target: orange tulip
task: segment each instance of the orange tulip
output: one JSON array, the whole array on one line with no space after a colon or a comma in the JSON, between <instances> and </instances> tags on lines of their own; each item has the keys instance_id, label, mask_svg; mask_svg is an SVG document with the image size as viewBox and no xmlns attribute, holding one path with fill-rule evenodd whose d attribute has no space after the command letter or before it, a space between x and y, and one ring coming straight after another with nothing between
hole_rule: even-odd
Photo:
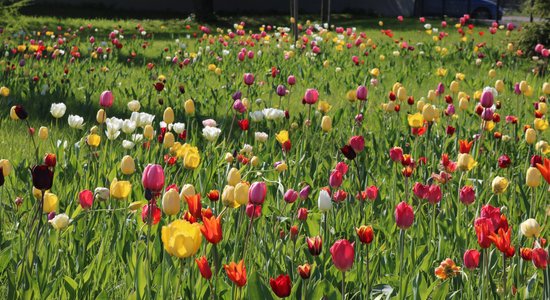
<instances>
[{"instance_id":1,"label":"orange tulip","mask_svg":"<svg viewBox=\"0 0 550 300\"><path fill-rule=\"evenodd\" d=\"M543 164L537 163L536 165L537 169L541 172L542 176L546 181L546 182L550 184L550 159L546 158L544 158Z\"/></svg>"},{"instance_id":2,"label":"orange tulip","mask_svg":"<svg viewBox=\"0 0 550 300\"><path fill-rule=\"evenodd\" d=\"M247 281L246 274L246 268L244 265L244 260L242 260L237 264L234 262L232 262L228 265L224 265L224 268L226 271L228 278L232 281L239 287L241 287L245 285Z\"/></svg>"},{"instance_id":3,"label":"orange tulip","mask_svg":"<svg viewBox=\"0 0 550 300\"><path fill-rule=\"evenodd\" d=\"M203 217L203 224L200 229L203 235L207 241L213 244L215 244L219 243L222 239L222 232L221 221L219 217L217 218L213 216L209 217Z\"/></svg>"},{"instance_id":4,"label":"orange tulip","mask_svg":"<svg viewBox=\"0 0 550 300\"><path fill-rule=\"evenodd\" d=\"M473 144L473 141L468 142L467 140L459 140L459 153L470 153L470 150Z\"/></svg>"},{"instance_id":5,"label":"orange tulip","mask_svg":"<svg viewBox=\"0 0 550 300\"><path fill-rule=\"evenodd\" d=\"M201 208L202 210L201 199L200 194L194 194L196 195L188 196L186 195L184 196L187 202L189 209L190 214L195 218L199 219L200 217L201 219Z\"/></svg>"},{"instance_id":6,"label":"orange tulip","mask_svg":"<svg viewBox=\"0 0 550 300\"><path fill-rule=\"evenodd\" d=\"M459 274L461 268L457 266L456 265L452 259L448 258L441 262L440 266L438 266L435 270L435 274L439 279L443 280L454 277L455 276Z\"/></svg>"},{"instance_id":7,"label":"orange tulip","mask_svg":"<svg viewBox=\"0 0 550 300\"><path fill-rule=\"evenodd\" d=\"M367 226L363 225L358 228L355 228L360 241L364 244L370 244L372 241L374 237L374 234L372 226Z\"/></svg>"},{"instance_id":8,"label":"orange tulip","mask_svg":"<svg viewBox=\"0 0 550 300\"><path fill-rule=\"evenodd\" d=\"M499 228L498 233L499 234L491 233L490 237L489 238L495 245L499 250L500 251L506 255L506 257L513 257L515 253L515 249L511 244L511 228L510 228L506 231L505 232L503 228Z\"/></svg>"}]
</instances>

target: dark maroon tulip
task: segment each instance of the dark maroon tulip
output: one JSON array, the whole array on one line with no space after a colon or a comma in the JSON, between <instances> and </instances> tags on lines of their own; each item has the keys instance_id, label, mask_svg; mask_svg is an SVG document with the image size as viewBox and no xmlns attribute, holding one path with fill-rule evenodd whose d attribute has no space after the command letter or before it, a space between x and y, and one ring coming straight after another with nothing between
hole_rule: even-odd
<instances>
[{"instance_id":1,"label":"dark maroon tulip","mask_svg":"<svg viewBox=\"0 0 550 300\"><path fill-rule=\"evenodd\" d=\"M33 186L37 189L43 191L51 189L51 188L53 184L53 178L54 174L52 170L46 165L37 165L33 167L31 171L32 175Z\"/></svg>"}]
</instances>

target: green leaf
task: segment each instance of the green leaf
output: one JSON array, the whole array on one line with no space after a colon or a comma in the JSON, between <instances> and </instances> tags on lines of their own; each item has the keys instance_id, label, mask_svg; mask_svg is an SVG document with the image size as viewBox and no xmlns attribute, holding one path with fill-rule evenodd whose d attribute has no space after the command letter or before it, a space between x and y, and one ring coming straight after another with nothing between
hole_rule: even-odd
<instances>
[{"instance_id":1,"label":"green leaf","mask_svg":"<svg viewBox=\"0 0 550 300\"><path fill-rule=\"evenodd\" d=\"M78 286L77 282L68 276L64 276L64 280L65 282L64 287L65 285L65 290L70 294L70 298L76 298L76 293Z\"/></svg>"},{"instance_id":2,"label":"green leaf","mask_svg":"<svg viewBox=\"0 0 550 300\"><path fill-rule=\"evenodd\" d=\"M325 280L321 280L315 287L310 297L306 297L306 299L316 299L314 300L326 298L327 299L337 299L341 296L340 293L329 281Z\"/></svg>"}]
</instances>

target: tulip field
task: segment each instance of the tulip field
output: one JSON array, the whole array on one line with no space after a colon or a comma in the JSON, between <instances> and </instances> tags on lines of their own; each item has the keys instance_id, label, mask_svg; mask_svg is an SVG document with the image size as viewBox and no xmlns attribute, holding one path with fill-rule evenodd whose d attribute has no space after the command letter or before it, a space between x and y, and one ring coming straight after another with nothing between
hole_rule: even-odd
<instances>
[{"instance_id":1,"label":"tulip field","mask_svg":"<svg viewBox=\"0 0 550 300\"><path fill-rule=\"evenodd\" d=\"M459 19L392 18L378 19L336 17L331 27L305 19L297 21L297 41L289 19L231 21L224 25L201 24L191 20L119 20L34 17L23 16L19 24L0 23L0 299L550 299L549 243L550 233L550 134L548 117L550 45L536 44L524 49L518 42L523 32L522 24L477 23L466 15Z\"/></svg>"}]
</instances>

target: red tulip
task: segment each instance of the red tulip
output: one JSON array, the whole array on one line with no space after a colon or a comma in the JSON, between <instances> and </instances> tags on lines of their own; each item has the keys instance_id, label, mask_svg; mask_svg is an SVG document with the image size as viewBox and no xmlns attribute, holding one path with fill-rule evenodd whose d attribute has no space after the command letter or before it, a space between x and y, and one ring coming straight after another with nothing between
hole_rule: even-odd
<instances>
[{"instance_id":1,"label":"red tulip","mask_svg":"<svg viewBox=\"0 0 550 300\"><path fill-rule=\"evenodd\" d=\"M205 256L203 256L198 259L195 259L196 262L202 277L206 279L207 280L211 279L212 275L212 272L208 262Z\"/></svg>"},{"instance_id":2,"label":"red tulip","mask_svg":"<svg viewBox=\"0 0 550 300\"><path fill-rule=\"evenodd\" d=\"M163 169L160 165L156 164L148 164L145 168L142 175L142 183L144 188L157 193L162 191L164 184L165 178Z\"/></svg>"},{"instance_id":3,"label":"red tulip","mask_svg":"<svg viewBox=\"0 0 550 300\"><path fill-rule=\"evenodd\" d=\"M288 297L290 294L292 287L291 281L289 275L285 275L281 274L276 279L270 278L270 285L272 289L272 290L278 297L283 298Z\"/></svg>"},{"instance_id":4,"label":"red tulip","mask_svg":"<svg viewBox=\"0 0 550 300\"><path fill-rule=\"evenodd\" d=\"M311 266L307 263L303 264L305 265L299 265L297 269L299 274L300 275L302 279L307 279L310 277L311 273Z\"/></svg>"},{"instance_id":5,"label":"red tulip","mask_svg":"<svg viewBox=\"0 0 550 300\"><path fill-rule=\"evenodd\" d=\"M262 205L265 200L267 189L265 182L253 182L249 189L249 201L251 204L258 205Z\"/></svg>"},{"instance_id":6,"label":"red tulip","mask_svg":"<svg viewBox=\"0 0 550 300\"><path fill-rule=\"evenodd\" d=\"M51 153L47 153L44 158L44 164L49 167L54 168L56 165L56 155Z\"/></svg>"},{"instance_id":7,"label":"red tulip","mask_svg":"<svg viewBox=\"0 0 550 300\"><path fill-rule=\"evenodd\" d=\"M373 185L374 186L367 187L365 191L366 191L366 196L369 200L373 201L377 198L378 194L378 189L377 187Z\"/></svg>"},{"instance_id":8,"label":"red tulip","mask_svg":"<svg viewBox=\"0 0 550 300\"><path fill-rule=\"evenodd\" d=\"M498 165L499 167L505 169L503 168L508 168L510 166L511 162L510 158L507 155L503 154L498 159Z\"/></svg>"},{"instance_id":9,"label":"red tulip","mask_svg":"<svg viewBox=\"0 0 550 300\"><path fill-rule=\"evenodd\" d=\"M490 247L491 243L491 239L489 238L492 233L494 233L494 228L492 223L490 219L482 217L479 218L474 221L474 224L477 237L478 243L482 248L486 248Z\"/></svg>"},{"instance_id":10,"label":"red tulip","mask_svg":"<svg viewBox=\"0 0 550 300\"><path fill-rule=\"evenodd\" d=\"M353 149L356 153L362 152L364 150L365 146L365 141L363 136L354 136L350 138L349 143L349 144Z\"/></svg>"},{"instance_id":11,"label":"red tulip","mask_svg":"<svg viewBox=\"0 0 550 300\"><path fill-rule=\"evenodd\" d=\"M462 187L459 193L459 200L466 205L468 205L472 204L475 200L475 191L473 187L471 186L465 186L463 187Z\"/></svg>"},{"instance_id":12,"label":"red tulip","mask_svg":"<svg viewBox=\"0 0 550 300\"><path fill-rule=\"evenodd\" d=\"M318 101L319 95L318 91L315 89L307 89L304 96L304 100L306 104L310 104L310 105L314 104Z\"/></svg>"},{"instance_id":13,"label":"red tulip","mask_svg":"<svg viewBox=\"0 0 550 300\"><path fill-rule=\"evenodd\" d=\"M465 267L471 270L477 268L479 265L480 253L478 250L474 249L468 249L464 254L463 258Z\"/></svg>"},{"instance_id":14,"label":"red tulip","mask_svg":"<svg viewBox=\"0 0 550 300\"><path fill-rule=\"evenodd\" d=\"M420 199L426 199L429 190L429 186L423 184L418 182L416 182L413 187L413 191L414 195Z\"/></svg>"},{"instance_id":15,"label":"red tulip","mask_svg":"<svg viewBox=\"0 0 550 300\"><path fill-rule=\"evenodd\" d=\"M403 152L402 148L398 147L394 147L390 149L389 154L392 161L397 162L401 162L403 157Z\"/></svg>"},{"instance_id":16,"label":"red tulip","mask_svg":"<svg viewBox=\"0 0 550 300\"><path fill-rule=\"evenodd\" d=\"M219 199L219 191L217 190L210 190L208 194L207 195L208 198L212 201L218 201Z\"/></svg>"},{"instance_id":17,"label":"red tulip","mask_svg":"<svg viewBox=\"0 0 550 300\"><path fill-rule=\"evenodd\" d=\"M532 252L532 259L533 263L537 268L542 269L546 269L548 264L549 256L548 258L548 253L545 249L541 248L534 248Z\"/></svg>"},{"instance_id":18,"label":"red tulip","mask_svg":"<svg viewBox=\"0 0 550 300\"><path fill-rule=\"evenodd\" d=\"M246 207L246 210L245 210L248 217L252 219L252 218L255 219L259 218L261 216L262 206L260 205L256 205L248 203Z\"/></svg>"},{"instance_id":19,"label":"red tulip","mask_svg":"<svg viewBox=\"0 0 550 300\"><path fill-rule=\"evenodd\" d=\"M354 262L354 254L355 256L354 247L354 243L350 243L347 239L340 239L334 243L330 249L331 257L332 255L332 260L334 264L337 269L343 272L350 270Z\"/></svg>"},{"instance_id":20,"label":"red tulip","mask_svg":"<svg viewBox=\"0 0 550 300\"><path fill-rule=\"evenodd\" d=\"M94 198L93 192L89 190L84 190L79 193L79 200L80 204L83 209L88 209L92 207Z\"/></svg>"},{"instance_id":21,"label":"red tulip","mask_svg":"<svg viewBox=\"0 0 550 300\"><path fill-rule=\"evenodd\" d=\"M342 173L336 170L333 170L329 178L329 183L332 188L337 188L341 186L343 180L342 175L343 177Z\"/></svg>"},{"instance_id":22,"label":"red tulip","mask_svg":"<svg viewBox=\"0 0 550 300\"><path fill-rule=\"evenodd\" d=\"M200 194L196 194L190 196L184 195L185 198L188 205L189 211L193 216L194 217L198 219L201 218L201 213L202 207L201 198Z\"/></svg>"},{"instance_id":23,"label":"red tulip","mask_svg":"<svg viewBox=\"0 0 550 300\"><path fill-rule=\"evenodd\" d=\"M155 203L151 203L147 205L145 205L142 209L142 214L141 214L143 222L149 225L155 225L159 223L161 218L161 211L157 206ZM151 209L151 219L149 219L149 213Z\"/></svg>"},{"instance_id":24,"label":"red tulip","mask_svg":"<svg viewBox=\"0 0 550 300\"><path fill-rule=\"evenodd\" d=\"M360 241L364 244L369 244L373 241L374 237L374 234L372 226L367 226L363 225L358 228L355 228L355 229Z\"/></svg>"},{"instance_id":25,"label":"red tulip","mask_svg":"<svg viewBox=\"0 0 550 300\"><path fill-rule=\"evenodd\" d=\"M397 226L402 229L406 229L408 228L413 224L414 220L414 212L412 206L403 201L396 206L395 213L394 213Z\"/></svg>"},{"instance_id":26,"label":"red tulip","mask_svg":"<svg viewBox=\"0 0 550 300\"><path fill-rule=\"evenodd\" d=\"M436 204L439 203L442 197L442 194L441 189L439 185L431 185L428 190L427 197L428 202L432 204Z\"/></svg>"},{"instance_id":27,"label":"red tulip","mask_svg":"<svg viewBox=\"0 0 550 300\"><path fill-rule=\"evenodd\" d=\"M308 212L307 208L306 208L303 207L298 209L297 216L298 220L303 221L307 220Z\"/></svg>"},{"instance_id":28,"label":"red tulip","mask_svg":"<svg viewBox=\"0 0 550 300\"><path fill-rule=\"evenodd\" d=\"M321 253L322 247L322 241L320 236L317 236L312 238L308 237L306 239L307 244L309 251L312 256L317 256Z\"/></svg>"},{"instance_id":29,"label":"red tulip","mask_svg":"<svg viewBox=\"0 0 550 300\"><path fill-rule=\"evenodd\" d=\"M531 248L520 248L520 254L523 260L530 261L532 260L532 253L533 249Z\"/></svg>"},{"instance_id":30,"label":"red tulip","mask_svg":"<svg viewBox=\"0 0 550 300\"><path fill-rule=\"evenodd\" d=\"M336 164L335 170L339 171L342 175L346 175L348 170L348 165L344 162L343 161Z\"/></svg>"}]
</instances>

